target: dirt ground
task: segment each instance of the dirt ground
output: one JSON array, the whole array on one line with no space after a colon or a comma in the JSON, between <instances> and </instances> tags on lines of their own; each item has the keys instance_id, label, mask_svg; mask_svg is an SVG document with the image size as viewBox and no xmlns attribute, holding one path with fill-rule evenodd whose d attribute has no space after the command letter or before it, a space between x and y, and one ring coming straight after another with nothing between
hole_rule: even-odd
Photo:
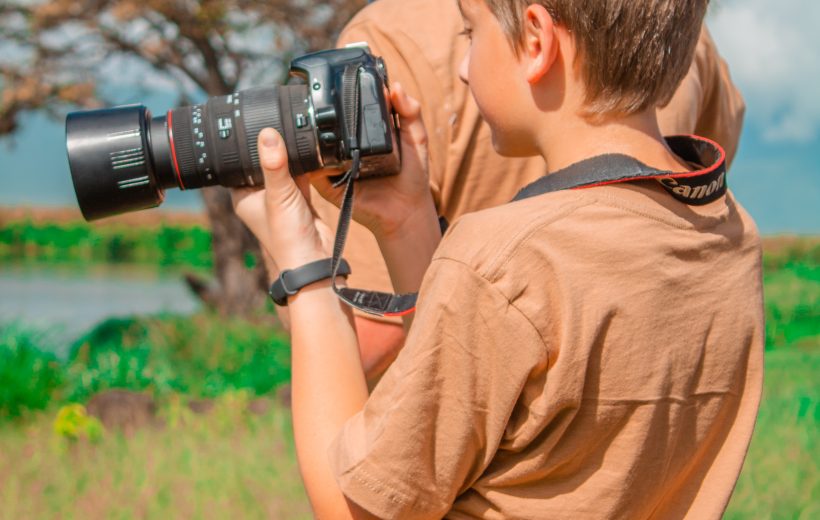
<instances>
[{"instance_id":1,"label":"dirt ground","mask_svg":"<svg viewBox=\"0 0 820 520\"><path fill-rule=\"evenodd\" d=\"M159 209L154 209L112 217L91 223L92 226L105 227L114 224L145 227L151 227L163 225L186 226L200 225L207 226L208 222L204 212L192 212L170 211ZM75 207L4 207L0 206L0 227L6 222L25 220L30 220L36 223L64 223L82 221L82 216L79 209Z\"/></svg>"}]
</instances>

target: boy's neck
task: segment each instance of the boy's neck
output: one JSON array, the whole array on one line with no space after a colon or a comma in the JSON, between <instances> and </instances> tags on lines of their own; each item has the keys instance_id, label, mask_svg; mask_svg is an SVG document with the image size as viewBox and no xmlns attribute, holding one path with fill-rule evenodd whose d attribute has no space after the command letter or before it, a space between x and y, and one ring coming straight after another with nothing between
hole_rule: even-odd
<instances>
[{"instance_id":1,"label":"boy's neck","mask_svg":"<svg viewBox=\"0 0 820 520\"><path fill-rule=\"evenodd\" d=\"M641 113L596 124L591 123L579 115L575 117L562 117L559 123L545 125L539 134L538 145L540 153L547 163L548 171L552 173L589 158L607 154L621 154L630 156L648 165L659 169L673 171L687 171L692 168L680 159L668 148L659 128L654 109Z\"/></svg>"}]
</instances>

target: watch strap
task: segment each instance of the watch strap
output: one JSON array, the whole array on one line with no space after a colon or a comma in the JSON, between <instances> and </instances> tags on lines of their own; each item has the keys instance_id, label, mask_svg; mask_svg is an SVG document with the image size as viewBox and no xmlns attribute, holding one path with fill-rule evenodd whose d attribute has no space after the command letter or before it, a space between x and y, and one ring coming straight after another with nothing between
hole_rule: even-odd
<instances>
[{"instance_id":1,"label":"watch strap","mask_svg":"<svg viewBox=\"0 0 820 520\"><path fill-rule=\"evenodd\" d=\"M304 265L295 269L282 271L277 279L270 287L269 294L276 305L283 306L287 306L288 302L288 297L297 294L299 290L309 285L322 280L331 278L333 275L333 267L331 257ZM343 258L335 275L346 277L352 272L349 265Z\"/></svg>"}]
</instances>

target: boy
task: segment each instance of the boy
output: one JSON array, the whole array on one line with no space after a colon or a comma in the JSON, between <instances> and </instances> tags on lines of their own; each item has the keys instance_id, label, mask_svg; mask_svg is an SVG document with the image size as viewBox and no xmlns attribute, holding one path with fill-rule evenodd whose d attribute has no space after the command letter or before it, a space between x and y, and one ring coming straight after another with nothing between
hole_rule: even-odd
<instances>
[{"instance_id":1,"label":"boy","mask_svg":"<svg viewBox=\"0 0 820 520\"><path fill-rule=\"evenodd\" d=\"M692 193L667 178L545 193L463 217L448 230L424 274L416 316L409 329L406 345L372 395L368 398L351 317L339 304L327 279L307 286L288 298L292 330L294 430L301 472L317 516L324 518L719 518L727 503L751 438L761 390L763 329L759 239L751 219L727 192L696 188L712 202L701 205L680 202ZM717 150L705 165L673 154L659 132L654 109L670 97L690 60L708 1L461 0L460 5L471 44L461 72L492 131L493 146L503 155L539 154L547 159L548 179L597 175L624 161L667 172L719 172L725 157ZM418 107L397 84L391 97L402 119L403 171L398 177L359 183L355 218L374 232L397 290L406 291L417 283L438 240L436 216L425 175L426 154ZM284 271L329 257L328 236L287 171L282 139L267 129L258 138L265 177L264 211L259 194L237 193L237 210ZM669 142L682 149L712 150L707 142L686 139ZM312 180L323 195L338 197L318 175Z\"/></svg>"},{"instance_id":2,"label":"boy","mask_svg":"<svg viewBox=\"0 0 820 520\"><path fill-rule=\"evenodd\" d=\"M540 156L503 158L493 150L488 126L482 121L467 87L458 77L458 68L469 41L459 34L463 28L457 4L449 0L378 0L359 12L346 26L339 38L340 45L366 41L375 54L384 58L392 81L401 82L410 96L419 100L429 139L430 183L438 213L452 223L461 215L510 202L521 187L545 175L544 161ZM727 165L731 163L739 138L745 104L704 26L697 45L695 55L686 75L669 104L657 111L662 135L696 134L719 142L727 152ZM375 380L394 358L404 338L400 320L356 313L357 328L363 365L369 380ZM387 271L373 235L364 227L353 223L346 244L345 255L353 271L347 282L354 286L388 292L392 291ZM338 220L338 208L317 196L312 203L322 219L333 227Z\"/></svg>"}]
</instances>

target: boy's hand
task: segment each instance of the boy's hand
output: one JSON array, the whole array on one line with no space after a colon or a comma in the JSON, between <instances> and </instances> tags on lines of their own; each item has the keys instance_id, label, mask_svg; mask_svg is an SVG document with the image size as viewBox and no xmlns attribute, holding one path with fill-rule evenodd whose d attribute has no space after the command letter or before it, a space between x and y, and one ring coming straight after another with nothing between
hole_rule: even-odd
<instances>
[{"instance_id":1,"label":"boy's hand","mask_svg":"<svg viewBox=\"0 0 820 520\"><path fill-rule=\"evenodd\" d=\"M427 135L421 119L421 107L418 101L408 96L400 84L395 83L391 93L391 101L401 119L402 170L399 175L356 182L353 210L353 218L371 230L377 238L389 238L398 233L400 228L420 212L435 211L429 185L428 168ZM341 205L345 187L334 188L328 177L328 170L321 170L310 174L311 183L322 196L337 206Z\"/></svg>"},{"instance_id":2,"label":"boy's hand","mask_svg":"<svg viewBox=\"0 0 820 520\"><path fill-rule=\"evenodd\" d=\"M261 131L258 137L258 149L265 185L265 190L245 188L232 190L232 197L235 211L257 238L280 270L293 269L314 261L329 257L333 238L329 228L315 215L309 203L309 186L307 178L303 176L295 180L288 170L287 150L281 137L274 129L266 128Z\"/></svg>"}]
</instances>

